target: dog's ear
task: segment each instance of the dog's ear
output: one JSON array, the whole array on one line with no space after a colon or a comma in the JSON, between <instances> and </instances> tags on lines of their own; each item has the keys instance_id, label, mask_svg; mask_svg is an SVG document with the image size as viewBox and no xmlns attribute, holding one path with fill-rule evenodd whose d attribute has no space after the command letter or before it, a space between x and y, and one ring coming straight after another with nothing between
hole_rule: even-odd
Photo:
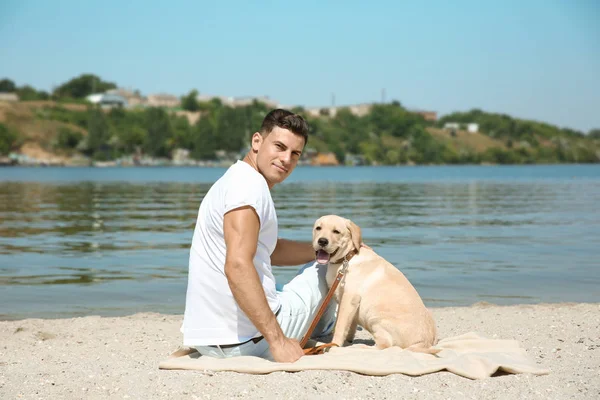
<instances>
[{"instance_id":1,"label":"dog's ear","mask_svg":"<svg viewBox=\"0 0 600 400\"><path fill-rule=\"evenodd\" d=\"M352 242L356 250L359 251L361 246L362 241L362 237L361 230L355 223L350 220L347 220L347 227L350 233Z\"/></svg>"}]
</instances>

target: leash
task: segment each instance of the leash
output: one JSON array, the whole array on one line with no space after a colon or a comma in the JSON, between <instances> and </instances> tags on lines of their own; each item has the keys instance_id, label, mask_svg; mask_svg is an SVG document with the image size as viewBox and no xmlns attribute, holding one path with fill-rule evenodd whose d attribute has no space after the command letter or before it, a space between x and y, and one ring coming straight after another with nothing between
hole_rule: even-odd
<instances>
[{"instance_id":1,"label":"leash","mask_svg":"<svg viewBox=\"0 0 600 400\"><path fill-rule=\"evenodd\" d=\"M312 322L308 330L300 342L301 349L302 347L305 355L315 355L324 353L325 349L333 347L338 347L338 345L334 343L328 343L320 346L303 349L304 348L311 336L311 335L327 307L336 290L347 270L349 265L349 260L357 253L355 251L345 255L343 262L342 267L338 273L319 310Z\"/></svg>"}]
</instances>

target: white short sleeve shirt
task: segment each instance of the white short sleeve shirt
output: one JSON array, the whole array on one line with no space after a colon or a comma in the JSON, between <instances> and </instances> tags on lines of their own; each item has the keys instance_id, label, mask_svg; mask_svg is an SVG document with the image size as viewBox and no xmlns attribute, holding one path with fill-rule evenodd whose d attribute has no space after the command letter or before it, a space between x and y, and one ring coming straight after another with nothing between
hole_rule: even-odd
<instances>
[{"instance_id":1,"label":"white short sleeve shirt","mask_svg":"<svg viewBox=\"0 0 600 400\"><path fill-rule=\"evenodd\" d=\"M190 250L188 282L184 319L182 327L184 346L194 346L241 343L261 334L237 304L230 290L224 270L226 251L223 228L224 215L231 210L244 206L250 206L254 208L260 220L260 227L257 251L253 261L270 307L275 313L281 305L276 290L276 282L272 272L270 257L277 243L278 227L274 204L266 181L263 176L247 163L238 160L209 190L201 203Z\"/></svg>"}]
</instances>

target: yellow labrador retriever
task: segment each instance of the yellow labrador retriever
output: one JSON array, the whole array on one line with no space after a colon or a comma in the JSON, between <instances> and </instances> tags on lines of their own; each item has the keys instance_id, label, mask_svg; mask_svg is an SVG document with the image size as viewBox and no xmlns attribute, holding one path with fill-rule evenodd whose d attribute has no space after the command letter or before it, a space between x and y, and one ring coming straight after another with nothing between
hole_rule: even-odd
<instances>
[{"instance_id":1,"label":"yellow labrador retriever","mask_svg":"<svg viewBox=\"0 0 600 400\"><path fill-rule=\"evenodd\" d=\"M390 263L370 249L359 247L362 241L360 228L350 220L334 215L328 215L320 218L314 223L312 244L316 252L317 261L321 264L328 264L327 283L331 287L339 270L343 267L345 259L349 260L346 274L336 290L335 297L339 305L337 318L332 342L340 346L346 341L353 341L357 325L361 325L373 335L377 348L381 349L393 346L397 346L415 351L435 354L437 351L429 348L436 343L436 326L431 314L426 308L416 290L402 273Z\"/></svg>"}]
</instances>

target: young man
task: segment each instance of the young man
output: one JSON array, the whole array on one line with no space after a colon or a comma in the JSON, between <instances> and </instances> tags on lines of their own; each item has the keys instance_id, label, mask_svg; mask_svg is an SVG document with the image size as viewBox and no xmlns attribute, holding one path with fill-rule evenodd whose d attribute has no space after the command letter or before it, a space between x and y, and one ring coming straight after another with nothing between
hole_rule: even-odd
<instances>
[{"instance_id":1,"label":"young man","mask_svg":"<svg viewBox=\"0 0 600 400\"><path fill-rule=\"evenodd\" d=\"M184 345L195 347L201 354L220 358L244 355L258 356L281 362L294 362L304 354L298 342L306 332L327 292L325 277L326 267L315 263L315 253L310 243L302 243L278 238L277 218L270 191L275 185L285 180L295 168L308 139L308 125L302 117L282 109L272 110L264 119L260 131L253 134L249 153L230 168L210 189L201 203L190 252L188 284L183 326ZM308 263L293 280L278 293L271 265L298 265ZM314 335L326 334L332 329L335 316L335 306L333 302L315 330Z\"/></svg>"}]
</instances>

